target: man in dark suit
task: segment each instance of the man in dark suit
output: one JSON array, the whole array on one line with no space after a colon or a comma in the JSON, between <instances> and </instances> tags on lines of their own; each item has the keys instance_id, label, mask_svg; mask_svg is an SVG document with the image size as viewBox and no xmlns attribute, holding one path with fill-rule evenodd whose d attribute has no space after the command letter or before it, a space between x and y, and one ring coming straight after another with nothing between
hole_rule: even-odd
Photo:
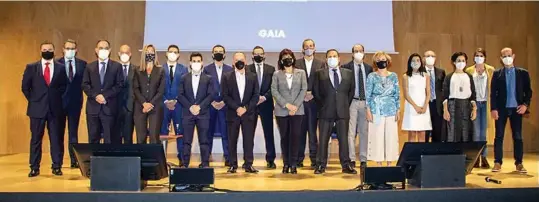
<instances>
[{"instance_id":1,"label":"man in dark suit","mask_svg":"<svg viewBox=\"0 0 539 202\"><path fill-rule=\"evenodd\" d=\"M227 172L235 174L238 166L237 153L237 144L240 126L242 131L244 159L244 166L245 172L252 173L259 172L252 166L254 159L253 151L254 147L254 138L256 113L256 109L259 98L259 87L256 74L245 70L246 62L245 53L239 52L234 54L233 59L233 63L235 71L224 73L221 88L223 99L227 107L226 118L228 127L229 141L229 148L230 156L229 160L230 166Z\"/></svg>"},{"instance_id":2,"label":"man in dark suit","mask_svg":"<svg viewBox=\"0 0 539 202\"><path fill-rule=\"evenodd\" d=\"M121 64L115 61L109 60L110 52L110 43L105 40L99 40L95 49L98 60L88 64L84 73L82 85L83 90L87 96L87 101L86 108L89 143L98 144L103 137L105 144L115 143L119 140L118 135L113 133L114 122L118 112L118 95L123 88L124 78ZM101 131L103 135L101 138Z\"/></svg>"},{"instance_id":3,"label":"man in dark suit","mask_svg":"<svg viewBox=\"0 0 539 202\"><path fill-rule=\"evenodd\" d=\"M65 64L66 69L66 73L68 77L68 85L66 91L63 96L63 101L62 103L64 108L65 114L60 122L60 132L64 133L66 128L66 122L67 120L68 132L68 149L71 162L71 168L79 168L79 166L73 151L71 145L78 143L78 133L80 117L83 101L82 89L81 85L84 72L87 62L76 57L77 49L77 44L75 40L68 39L64 44L63 53L64 57L58 59L58 63Z\"/></svg>"},{"instance_id":4,"label":"man in dark suit","mask_svg":"<svg viewBox=\"0 0 539 202\"><path fill-rule=\"evenodd\" d=\"M228 141L228 134L226 122L226 110L221 91L221 83L223 75L228 72L233 72L234 69L230 66L224 63L225 56L226 52L225 48L221 45L215 45L212 49L212 54L214 62L203 68L203 72L211 76L214 80L213 84L216 91L214 98L211 104L210 111L210 128L208 132L208 136L210 151L210 160L213 146L213 141L215 133L220 133L221 137L223 153L225 160L225 166L228 167L229 165L228 158L229 160Z\"/></svg>"},{"instance_id":5,"label":"man in dark suit","mask_svg":"<svg viewBox=\"0 0 539 202\"><path fill-rule=\"evenodd\" d=\"M272 169L276 168L274 161L276 157L275 145L274 136L274 128L273 113L274 105L271 90L272 76L275 71L275 67L266 63L265 62L265 53L263 47L257 46L252 50L253 58L254 63L247 66L247 70L256 74L259 86L260 94L259 100L258 102L257 113L260 117L261 122L264 134L265 141L266 153L267 168ZM257 124L257 118L255 118L255 129Z\"/></svg>"},{"instance_id":6,"label":"man in dark suit","mask_svg":"<svg viewBox=\"0 0 539 202\"><path fill-rule=\"evenodd\" d=\"M197 129L199 145L200 145L201 161L200 168L209 167L209 142L207 133L210 125L210 104L214 97L214 91L215 93L212 77L202 73L203 61L202 54L195 52L190 55L190 62L191 72L184 75L181 78L179 87L178 100L184 107L182 109L183 120L182 121L184 132L182 166L186 168L189 167L191 152L191 146L193 139L195 125Z\"/></svg>"},{"instance_id":7,"label":"man in dark suit","mask_svg":"<svg viewBox=\"0 0 539 202\"><path fill-rule=\"evenodd\" d=\"M134 94L132 86L135 72L138 68L138 66L131 64L130 60L131 58L131 48L127 45L122 45L119 50L118 55L122 69L122 73L124 80L123 86L121 90L118 95L118 112L115 121L115 125L114 129L115 133L115 137L120 139L113 141L115 142L122 143L122 138L124 144L133 144L134 118L133 107L134 109Z\"/></svg>"},{"instance_id":8,"label":"man in dark suit","mask_svg":"<svg viewBox=\"0 0 539 202\"><path fill-rule=\"evenodd\" d=\"M169 124L172 122L173 127L175 135L179 136L183 134L182 119L182 105L177 101L181 77L185 74L188 73L188 69L182 64L178 63L178 59L180 55L179 51L179 47L176 45L169 45L166 55L167 61L164 66L165 74L165 88L163 104L165 105L164 116L161 128L161 135L165 136L169 134ZM177 154L180 164L181 164L183 150L183 137L178 137L180 138L176 138Z\"/></svg>"},{"instance_id":9,"label":"man in dark suit","mask_svg":"<svg viewBox=\"0 0 539 202\"><path fill-rule=\"evenodd\" d=\"M305 39L302 44L302 52L305 56L303 58L296 61L296 68L304 70L306 72L308 87L304 100L304 104L305 116L303 117L301 134L298 161L297 167L304 167L303 161L305 157L305 152L308 136L309 142L309 155L311 162L311 167L315 169L316 163L317 149L318 145L317 128L317 107L315 102L313 99L313 93L312 93L314 82L314 76L316 72L324 67L324 62L315 58L314 56L315 50L315 42L311 39Z\"/></svg>"},{"instance_id":10,"label":"man in dark suit","mask_svg":"<svg viewBox=\"0 0 539 202\"><path fill-rule=\"evenodd\" d=\"M63 107L60 103L62 103L62 97L66 90L69 81L66 74L64 65L60 63L53 61L54 55L54 45L49 42L45 42L40 45L41 53L41 60L26 66L22 80L22 91L28 102L27 114L30 118L31 141L30 144L30 156L29 161L31 170L28 176L33 177L40 175L40 165L42 153L42 142L45 126L47 127L50 143L50 149L52 160L52 173L57 176L62 175L61 169L63 162L64 149L63 134L60 130L60 122L65 115Z\"/></svg>"},{"instance_id":11,"label":"man in dark suit","mask_svg":"<svg viewBox=\"0 0 539 202\"><path fill-rule=\"evenodd\" d=\"M495 164L491 172L499 172L501 169L503 154L503 143L506 124L508 118L511 126L514 149L514 154L516 171L520 173L528 173L522 164L523 158L522 122L523 115L529 113L529 109L532 93L530 78L528 71L519 67L515 67L514 62L515 55L511 48L505 48L501 50L501 57L500 57L505 67L497 69L493 74L491 85L491 114L495 121L495 139L494 146Z\"/></svg>"},{"instance_id":12,"label":"man in dark suit","mask_svg":"<svg viewBox=\"0 0 539 202\"><path fill-rule=\"evenodd\" d=\"M366 166L368 146L368 125L366 117L366 90L365 85L366 87L367 76L374 70L371 66L363 61L364 57L364 46L360 44L357 44L352 47L353 60L343 66L343 68L351 70L353 72L355 80L355 90L353 100L350 106L350 117L348 134L349 152L352 167L355 167L356 153L355 144L356 136L359 136L360 142L359 150L361 166L362 168Z\"/></svg>"},{"instance_id":13,"label":"man in dark suit","mask_svg":"<svg viewBox=\"0 0 539 202\"><path fill-rule=\"evenodd\" d=\"M316 72L313 88L313 94L317 105L320 136L317 157L317 164L314 174L320 174L325 173L328 157L328 144L331 134L333 125L335 125L339 146L339 157L343 173L356 174L357 172L350 164L348 137L348 131L350 115L349 107L354 97L355 91L355 80L353 72L349 69L339 68L339 57L338 53L335 49L331 49L326 52L327 63L328 69L322 69Z\"/></svg>"},{"instance_id":14,"label":"man in dark suit","mask_svg":"<svg viewBox=\"0 0 539 202\"><path fill-rule=\"evenodd\" d=\"M431 131L426 133L425 141L428 142L430 137L432 142L443 142L446 138L445 126L443 116L443 83L446 75L445 70L437 67L435 67L436 57L434 51L429 50L424 53L424 60L427 72L430 77L430 85L431 95L429 104L432 127Z\"/></svg>"}]
</instances>

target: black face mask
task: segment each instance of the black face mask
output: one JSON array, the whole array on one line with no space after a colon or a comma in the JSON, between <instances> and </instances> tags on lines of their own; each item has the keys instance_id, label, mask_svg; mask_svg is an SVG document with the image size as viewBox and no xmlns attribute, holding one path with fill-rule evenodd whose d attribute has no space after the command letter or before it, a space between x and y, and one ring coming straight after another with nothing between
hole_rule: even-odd
<instances>
[{"instance_id":1,"label":"black face mask","mask_svg":"<svg viewBox=\"0 0 539 202\"><path fill-rule=\"evenodd\" d=\"M238 61L234 64L235 66L238 70L242 70L245 66L245 63L242 61Z\"/></svg>"},{"instance_id":2,"label":"black face mask","mask_svg":"<svg viewBox=\"0 0 539 202\"><path fill-rule=\"evenodd\" d=\"M46 60L50 60L54 58L54 52L41 52L41 54L42 58Z\"/></svg>"},{"instance_id":3,"label":"black face mask","mask_svg":"<svg viewBox=\"0 0 539 202\"><path fill-rule=\"evenodd\" d=\"M385 69L387 66L387 61L379 61L375 63L377 64L376 65L378 69Z\"/></svg>"},{"instance_id":4,"label":"black face mask","mask_svg":"<svg viewBox=\"0 0 539 202\"><path fill-rule=\"evenodd\" d=\"M147 62L154 62L155 58L155 54L149 53L147 55L146 53L145 60Z\"/></svg>"},{"instance_id":5,"label":"black face mask","mask_svg":"<svg viewBox=\"0 0 539 202\"><path fill-rule=\"evenodd\" d=\"M288 67L292 66L294 61L293 58L286 58L282 60L282 65L286 67Z\"/></svg>"},{"instance_id":6,"label":"black face mask","mask_svg":"<svg viewBox=\"0 0 539 202\"><path fill-rule=\"evenodd\" d=\"M213 53L213 58L214 60L219 62L223 60L224 58L224 54L222 53L215 53L214 55Z\"/></svg>"},{"instance_id":7,"label":"black face mask","mask_svg":"<svg viewBox=\"0 0 539 202\"><path fill-rule=\"evenodd\" d=\"M257 63L262 63L260 62L264 61L265 58L263 56L257 55L253 57L254 61Z\"/></svg>"}]
</instances>

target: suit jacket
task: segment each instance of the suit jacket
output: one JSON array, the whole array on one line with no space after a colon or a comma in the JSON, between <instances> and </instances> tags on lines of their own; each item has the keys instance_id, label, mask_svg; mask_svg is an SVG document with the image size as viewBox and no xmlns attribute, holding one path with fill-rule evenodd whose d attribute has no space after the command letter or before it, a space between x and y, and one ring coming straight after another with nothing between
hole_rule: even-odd
<instances>
[{"instance_id":1,"label":"suit jacket","mask_svg":"<svg viewBox=\"0 0 539 202\"><path fill-rule=\"evenodd\" d=\"M129 66L128 75L124 80L123 86L119 94L118 99L118 103L119 107L123 107L129 111L132 112L134 107L134 100L133 83L135 72L138 71L139 66L138 66L131 64ZM122 67L122 73L123 71L123 65Z\"/></svg>"},{"instance_id":2,"label":"suit jacket","mask_svg":"<svg viewBox=\"0 0 539 202\"><path fill-rule=\"evenodd\" d=\"M287 77L285 72L282 70L275 72L273 76L273 81L271 86L271 90L274 98L278 106L274 109L275 116L284 117L289 115L289 110L284 106L287 104L292 104L298 108L296 115L305 115L303 104L304 97L307 90L307 81L305 73L303 70L294 68L291 88L288 87Z\"/></svg>"},{"instance_id":3,"label":"suit jacket","mask_svg":"<svg viewBox=\"0 0 539 202\"><path fill-rule=\"evenodd\" d=\"M82 88L87 96L86 113L89 114L95 115L102 111L108 116L112 116L116 115L118 108L117 99L118 101L118 95L123 87L124 81L122 67L120 63L113 61L109 59L107 65L103 86L101 83L99 72L99 60L88 64L83 76ZM100 105L95 99L98 94L103 94L107 104Z\"/></svg>"},{"instance_id":4,"label":"suit jacket","mask_svg":"<svg viewBox=\"0 0 539 202\"><path fill-rule=\"evenodd\" d=\"M444 96L443 92L444 82L446 75L446 74L445 70L437 67L434 67L435 81L435 89L436 101L435 99L436 104L436 108L438 112L439 115L443 114L443 106ZM430 74L427 75L431 76L430 75ZM427 72L428 73L428 69Z\"/></svg>"},{"instance_id":5,"label":"suit jacket","mask_svg":"<svg viewBox=\"0 0 539 202\"><path fill-rule=\"evenodd\" d=\"M138 110L138 106L142 108L143 103L147 102L152 104L156 110L164 107L162 100L165 89L165 80L166 80L163 68L158 66L154 66L151 72L149 78L146 71L135 71L133 82L133 89L135 97L135 109Z\"/></svg>"},{"instance_id":6,"label":"suit jacket","mask_svg":"<svg viewBox=\"0 0 539 202\"><path fill-rule=\"evenodd\" d=\"M219 79L218 76L216 68L215 63L213 63L204 67L203 73L210 75L214 80L213 85L214 83L214 88L216 91L213 102L214 101L215 101L219 102L223 100L223 98L221 90L221 84L218 79ZM228 72L233 72L234 68L233 67L229 65L223 64L221 77L224 77L224 74ZM221 78L221 83L223 79L224 78Z\"/></svg>"},{"instance_id":7,"label":"suit jacket","mask_svg":"<svg viewBox=\"0 0 539 202\"><path fill-rule=\"evenodd\" d=\"M362 85L365 85L366 84L366 80L369 74L373 72L373 70L372 66L364 62L363 63L365 71L364 80L363 79L364 84ZM359 72L356 72L354 66L354 61L350 61L350 62L342 66L342 68L344 68L348 69L352 71L354 75L354 79L355 79L355 76L359 75ZM358 89L358 86L355 86L356 89ZM355 80L354 80L354 84L356 84ZM360 71L362 70L360 69L359 69ZM367 90L365 89L364 89L365 91Z\"/></svg>"},{"instance_id":8,"label":"suit jacket","mask_svg":"<svg viewBox=\"0 0 539 202\"><path fill-rule=\"evenodd\" d=\"M490 92L491 100L491 110L502 110L506 108L507 91L506 86L506 79L505 74L506 68L502 67L494 71L492 78L491 87L491 94ZM531 101L532 93L530 78L528 71L522 68L515 67L515 80L516 84L515 86L516 96L516 100L518 105L525 105L529 107L526 113L529 113L530 101Z\"/></svg>"},{"instance_id":9,"label":"suit jacket","mask_svg":"<svg viewBox=\"0 0 539 202\"><path fill-rule=\"evenodd\" d=\"M174 76L173 80L171 83L170 76L170 67L166 66L163 66L163 68L165 76L165 89L163 99L163 101L168 100L177 100L178 98L178 94L179 90L180 82L181 79L184 74L188 73L188 68L181 64L177 63L175 67ZM166 62L163 64L168 65Z\"/></svg>"},{"instance_id":10,"label":"suit jacket","mask_svg":"<svg viewBox=\"0 0 539 202\"><path fill-rule=\"evenodd\" d=\"M62 97L66 90L68 83L68 79L66 74L64 65L55 61L54 62L54 69L51 82L48 87L43 76L42 62L40 61L31 64L27 64L23 76L21 89L28 102L27 111L27 116L34 118L45 118L49 112L56 117L63 116L64 114L63 106L57 103L62 103Z\"/></svg>"},{"instance_id":11,"label":"suit jacket","mask_svg":"<svg viewBox=\"0 0 539 202\"><path fill-rule=\"evenodd\" d=\"M201 73L196 96L194 94L194 90L192 86L192 73L187 73L182 76L180 80L178 91L178 100L182 106L182 115L183 119L187 120L196 117L200 119L210 119L210 115L209 110L214 97L215 91L213 82L213 78L211 76ZM191 113L189 109L191 106L196 104L200 106L200 113L196 116Z\"/></svg>"},{"instance_id":12,"label":"suit jacket","mask_svg":"<svg viewBox=\"0 0 539 202\"><path fill-rule=\"evenodd\" d=\"M221 87L221 91L223 99L227 108L226 116L226 120L229 121L235 120L238 118L249 120L256 120L256 114L255 114L258 101L259 101L259 87L257 79L256 74L245 70L245 75L246 81L244 93L243 100L240 99L239 91L237 86L236 75L236 71L232 71L224 74L223 75ZM247 111L242 117L238 117L236 110L240 107L245 107Z\"/></svg>"},{"instance_id":13,"label":"suit jacket","mask_svg":"<svg viewBox=\"0 0 539 202\"><path fill-rule=\"evenodd\" d=\"M76 57L74 58L75 66L75 75L73 75L73 80L70 81L68 76L67 69L64 69L68 78L68 83L67 88L63 96L62 102L63 104L64 110L66 114L79 115L81 111L83 104L82 82L85 68L86 68L87 62ZM61 64L67 65L64 57L60 57L57 61Z\"/></svg>"},{"instance_id":14,"label":"suit jacket","mask_svg":"<svg viewBox=\"0 0 539 202\"><path fill-rule=\"evenodd\" d=\"M260 96L265 96L266 100L265 102L261 104L272 103L267 105L270 106L273 110L273 103L271 102L272 98L272 93L271 89L272 83L272 77L275 71L275 67L271 65L264 63L262 68L263 70L262 81L263 82L259 83L259 87L260 93L259 91ZM258 76L255 64L251 64L246 67L246 71L247 70L256 74L258 81Z\"/></svg>"},{"instance_id":15,"label":"suit jacket","mask_svg":"<svg viewBox=\"0 0 539 202\"><path fill-rule=\"evenodd\" d=\"M304 70L305 72L308 84L308 90L306 91L313 91L314 82L315 78L315 75L317 71L324 68L325 67L325 63L322 61L315 58L313 60L310 75L311 76L307 75L307 70L305 60L306 59L303 58L296 60L295 66L296 68Z\"/></svg>"},{"instance_id":16,"label":"suit jacket","mask_svg":"<svg viewBox=\"0 0 539 202\"><path fill-rule=\"evenodd\" d=\"M322 69L316 72L314 82L313 91L313 95L317 105L318 113L318 118L325 119L345 119L350 117L349 108L355 93L355 78L353 73L350 69L339 68L342 78L338 89L335 89L330 79L330 75L328 69Z\"/></svg>"}]
</instances>

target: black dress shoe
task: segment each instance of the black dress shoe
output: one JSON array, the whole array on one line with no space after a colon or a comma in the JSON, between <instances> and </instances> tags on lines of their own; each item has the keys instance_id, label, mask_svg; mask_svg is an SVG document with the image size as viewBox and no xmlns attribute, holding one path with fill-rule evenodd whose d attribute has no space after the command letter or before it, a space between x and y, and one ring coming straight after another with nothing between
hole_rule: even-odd
<instances>
[{"instance_id":1,"label":"black dress shoe","mask_svg":"<svg viewBox=\"0 0 539 202\"><path fill-rule=\"evenodd\" d=\"M351 165L347 165L349 166L346 166L342 168L342 172L348 174L357 174L357 172Z\"/></svg>"},{"instance_id":2,"label":"black dress shoe","mask_svg":"<svg viewBox=\"0 0 539 202\"><path fill-rule=\"evenodd\" d=\"M361 168L363 168L367 167L367 163L365 162L361 162L360 165Z\"/></svg>"},{"instance_id":3,"label":"black dress shoe","mask_svg":"<svg viewBox=\"0 0 539 202\"><path fill-rule=\"evenodd\" d=\"M316 163L311 163L310 167L313 169L316 169L317 165Z\"/></svg>"},{"instance_id":4,"label":"black dress shoe","mask_svg":"<svg viewBox=\"0 0 539 202\"><path fill-rule=\"evenodd\" d=\"M276 164L272 161L268 162L267 163L267 168L270 169L276 169Z\"/></svg>"},{"instance_id":5,"label":"black dress shoe","mask_svg":"<svg viewBox=\"0 0 539 202\"><path fill-rule=\"evenodd\" d=\"M237 167L236 166L232 166L228 168L230 169L227 170L227 173L236 173L237 171Z\"/></svg>"},{"instance_id":6,"label":"black dress shoe","mask_svg":"<svg viewBox=\"0 0 539 202\"><path fill-rule=\"evenodd\" d=\"M52 174L53 174L57 176L62 176L63 174L60 168L56 168L52 169Z\"/></svg>"},{"instance_id":7,"label":"black dress shoe","mask_svg":"<svg viewBox=\"0 0 539 202\"><path fill-rule=\"evenodd\" d=\"M351 161L350 164L354 169L356 166L356 162L355 161Z\"/></svg>"},{"instance_id":8,"label":"black dress shoe","mask_svg":"<svg viewBox=\"0 0 539 202\"><path fill-rule=\"evenodd\" d=\"M246 164L245 167L245 172L250 173L258 173L259 171L255 169L252 165L247 166Z\"/></svg>"},{"instance_id":9,"label":"black dress shoe","mask_svg":"<svg viewBox=\"0 0 539 202\"><path fill-rule=\"evenodd\" d=\"M321 174L325 173L325 167L323 166L319 166L315 169L314 174Z\"/></svg>"},{"instance_id":10,"label":"black dress shoe","mask_svg":"<svg viewBox=\"0 0 539 202\"><path fill-rule=\"evenodd\" d=\"M286 165L285 165L282 170L282 172L283 174L291 172L290 171L290 166Z\"/></svg>"},{"instance_id":11,"label":"black dress shoe","mask_svg":"<svg viewBox=\"0 0 539 202\"><path fill-rule=\"evenodd\" d=\"M304 166L303 162L299 162L297 165L298 168L303 168Z\"/></svg>"},{"instance_id":12,"label":"black dress shoe","mask_svg":"<svg viewBox=\"0 0 539 202\"><path fill-rule=\"evenodd\" d=\"M293 166L290 168L290 173L293 174L297 174L298 172L297 171L297 167Z\"/></svg>"},{"instance_id":13,"label":"black dress shoe","mask_svg":"<svg viewBox=\"0 0 539 202\"><path fill-rule=\"evenodd\" d=\"M70 168L71 168L75 169L80 167L78 163L71 163Z\"/></svg>"},{"instance_id":14,"label":"black dress shoe","mask_svg":"<svg viewBox=\"0 0 539 202\"><path fill-rule=\"evenodd\" d=\"M40 175L40 170L38 169L32 169L28 175L28 177L35 177L39 175Z\"/></svg>"}]
</instances>

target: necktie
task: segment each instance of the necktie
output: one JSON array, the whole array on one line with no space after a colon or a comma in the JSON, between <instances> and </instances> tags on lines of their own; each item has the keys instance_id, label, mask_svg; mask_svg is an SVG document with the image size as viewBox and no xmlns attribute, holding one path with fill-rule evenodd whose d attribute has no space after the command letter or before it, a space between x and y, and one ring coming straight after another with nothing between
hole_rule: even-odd
<instances>
[{"instance_id":1,"label":"necktie","mask_svg":"<svg viewBox=\"0 0 539 202\"><path fill-rule=\"evenodd\" d=\"M123 69L124 79L127 78L128 74L127 69L127 65L123 65Z\"/></svg>"},{"instance_id":2,"label":"necktie","mask_svg":"<svg viewBox=\"0 0 539 202\"><path fill-rule=\"evenodd\" d=\"M104 62L102 62L100 63L102 67L101 68L99 72L100 76L101 85L103 86L104 82L104 80L106 69L106 63Z\"/></svg>"},{"instance_id":3,"label":"necktie","mask_svg":"<svg viewBox=\"0 0 539 202\"><path fill-rule=\"evenodd\" d=\"M68 60L69 68L69 73L68 71L69 79L71 82L73 79L73 69L72 60Z\"/></svg>"},{"instance_id":4,"label":"necktie","mask_svg":"<svg viewBox=\"0 0 539 202\"><path fill-rule=\"evenodd\" d=\"M169 67L170 67L169 75L171 83L171 85L174 79L174 72L173 71L174 65L170 65Z\"/></svg>"},{"instance_id":5,"label":"necktie","mask_svg":"<svg viewBox=\"0 0 539 202\"><path fill-rule=\"evenodd\" d=\"M50 84L50 66L49 68L50 63L46 62L48 63L45 63L45 69L43 73L44 79L46 83L47 86L51 85Z\"/></svg>"},{"instance_id":6,"label":"necktie","mask_svg":"<svg viewBox=\"0 0 539 202\"><path fill-rule=\"evenodd\" d=\"M262 78L263 74L262 69L260 64L257 64L258 77L259 89L261 86L262 82Z\"/></svg>"},{"instance_id":7,"label":"necktie","mask_svg":"<svg viewBox=\"0 0 539 202\"><path fill-rule=\"evenodd\" d=\"M339 81L339 76L337 72L337 69L333 69L333 75L334 79L333 80L333 84L336 91L338 89L340 84Z\"/></svg>"},{"instance_id":8,"label":"necktie","mask_svg":"<svg viewBox=\"0 0 539 202\"><path fill-rule=\"evenodd\" d=\"M358 72L358 86L357 86L359 90L358 91L360 100L365 100L365 93L363 77L363 73L361 69L361 65Z\"/></svg>"},{"instance_id":9,"label":"necktie","mask_svg":"<svg viewBox=\"0 0 539 202\"><path fill-rule=\"evenodd\" d=\"M435 77L432 69L429 69L430 81L431 101L435 100L436 99L435 88Z\"/></svg>"}]
</instances>

